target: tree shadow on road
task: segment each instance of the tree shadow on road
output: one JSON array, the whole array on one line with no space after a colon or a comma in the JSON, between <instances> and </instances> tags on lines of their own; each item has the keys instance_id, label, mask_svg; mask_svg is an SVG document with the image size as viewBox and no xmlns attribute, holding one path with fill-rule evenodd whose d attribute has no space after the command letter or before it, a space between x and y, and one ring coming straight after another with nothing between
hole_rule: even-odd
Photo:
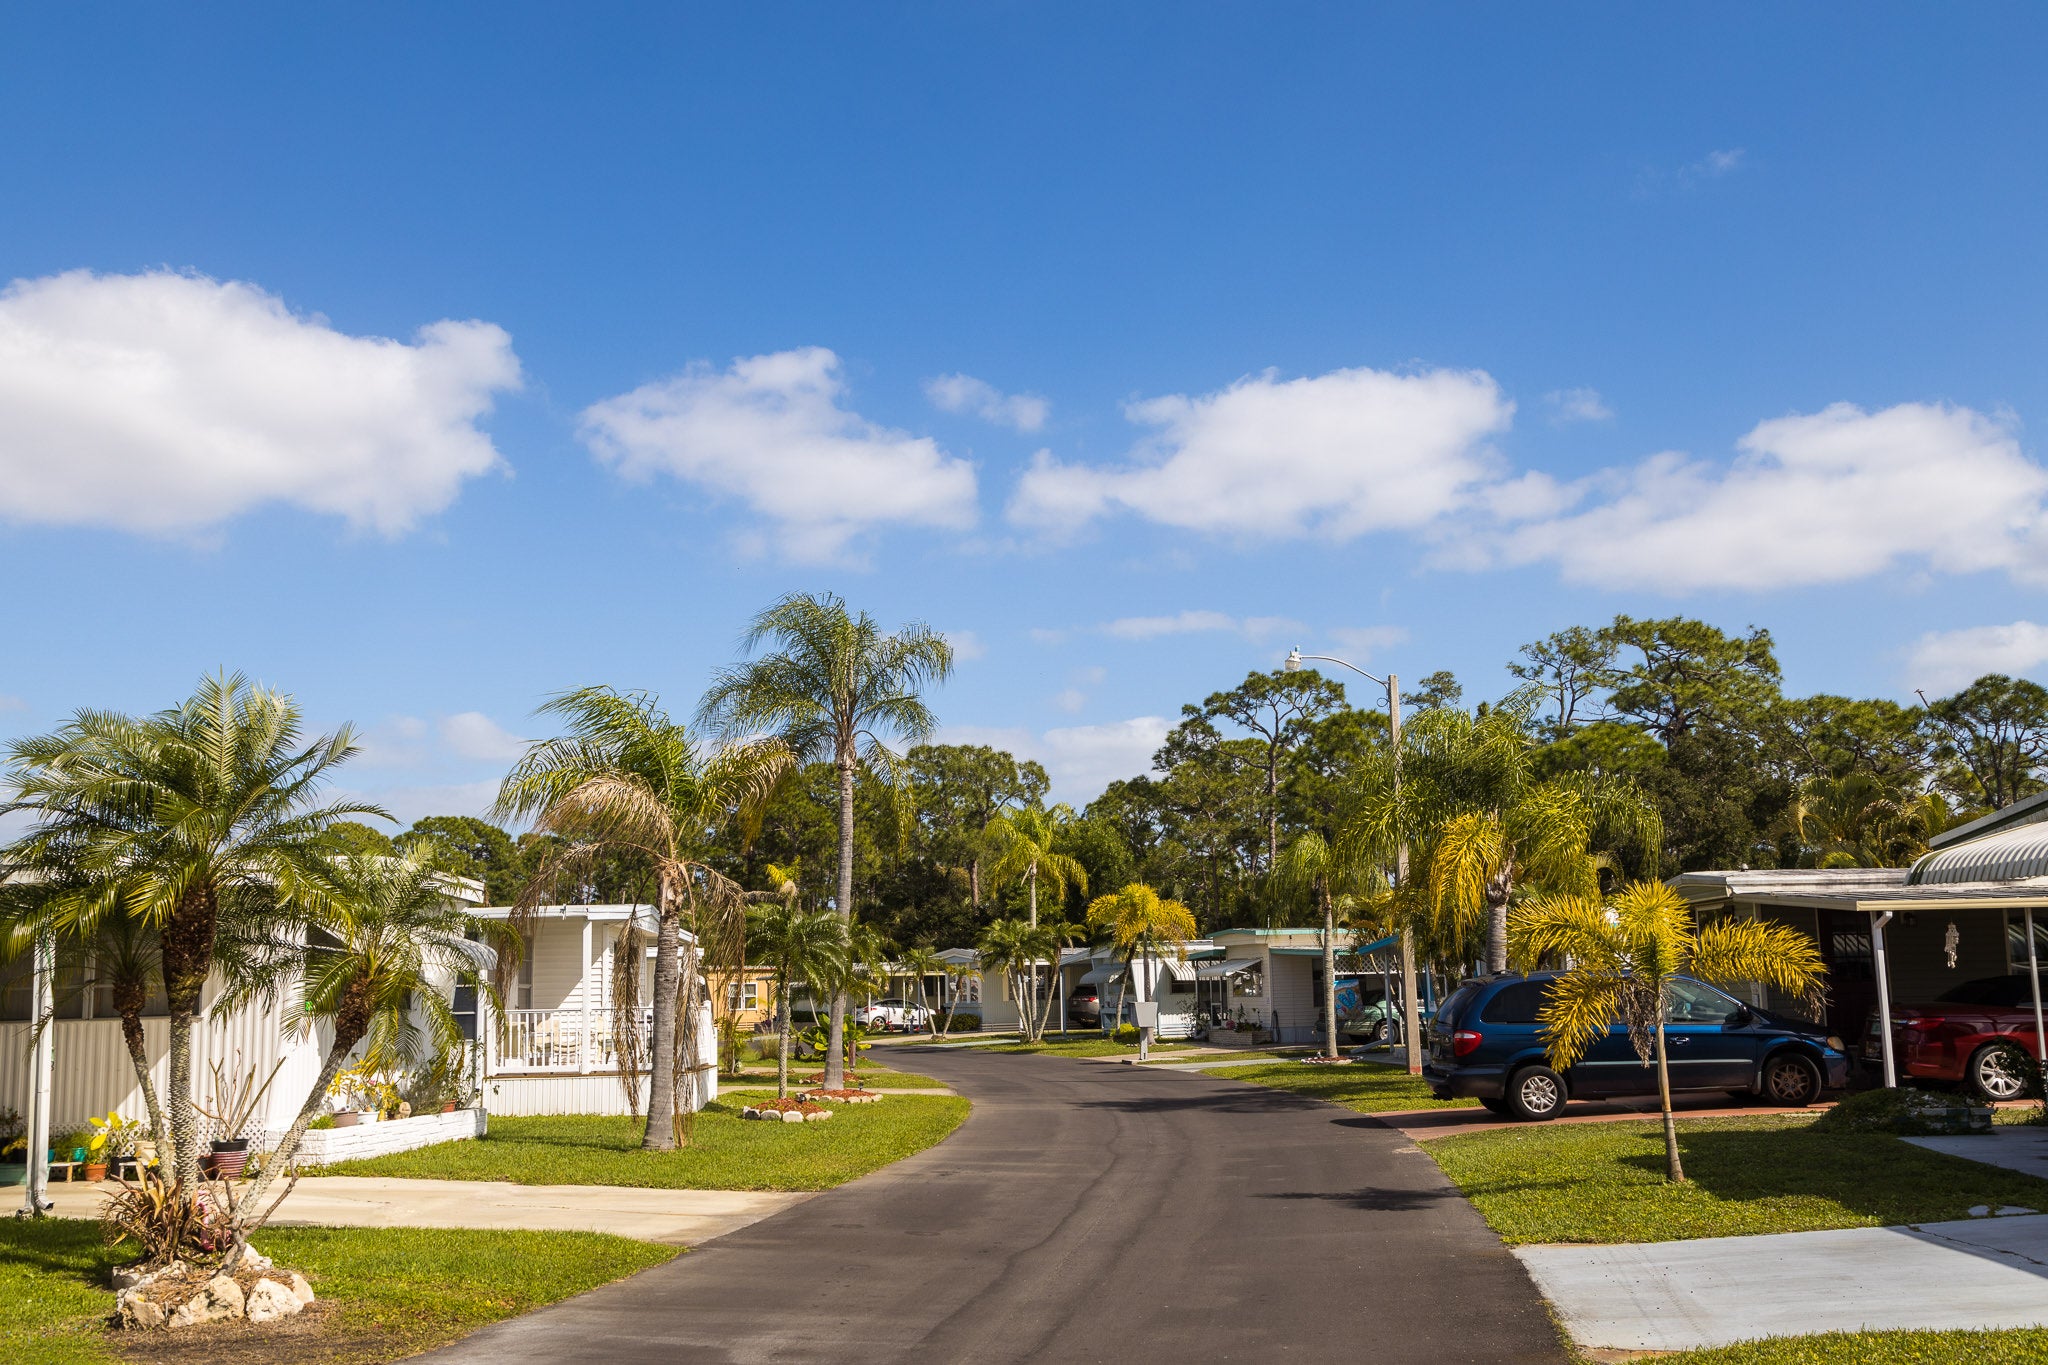
<instances>
[{"instance_id":1,"label":"tree shadow on road","mask_svg":"<svg viewBox=\"0 0 2048 1365\"><path fill-rule=\"evenodd\" d=\"M1327 1110L1328 1106L1321 1101L1279 1092L1248 1091L1240 1093L1167 1096L1163 1095L1134 1096L1123 1098L1080 1101L1075 1107L1111 1110L1128 1113L1164 1113L1182 1111L1255 1114Z\"/></svg>"},{"instance_id":2,"label":"tree shadow on road","mask_svg":"<svg viewBox=\"0 0 2048 1365\"><path fill-rule=\"evenodd\" d=\"M1358 1190L1345 1192L1315 1192L1307 1191L1266 1194L1255 1196L1262 1199L1319 1201L1341 1204L1361 1211L1390 1212L1410 1211L1432 1207L1445 1201L1462 1199L1456 1192L1448 1189L1393 1189L1381 1187L1366 1187Z\"/></svg>"}]
</instances>

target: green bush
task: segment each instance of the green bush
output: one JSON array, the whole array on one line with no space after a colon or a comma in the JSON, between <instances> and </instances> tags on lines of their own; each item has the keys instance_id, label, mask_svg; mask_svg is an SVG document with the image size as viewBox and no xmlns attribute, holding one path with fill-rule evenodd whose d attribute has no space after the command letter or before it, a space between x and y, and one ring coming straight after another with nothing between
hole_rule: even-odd
<instances>
[{"instance_id":1,"label":"green bush","mask_svg":"<svg viewBox=\"0 0 2048 1365\"><path fill-rule=\"evenodd\" d=\"M947 1033L980 1032L984 1024L981 1017L975 1014L955 1014L948 1023L946 1029Z\"/></svg>"},{"instance_id":2,"label":"green bush","mask_svg":"<svg viewBox=\"0 0 2048 1365\"><path fill-rule=\"evenodd\" d=\"M322 1113L314 1118L308 1125L309 1130L321 1130L332 1129L336 1126L334 1115L330 1113Z\"/></svg>"},{"instance_id":3,"label":"green bush","mask_svg":"<svg viewBox=\"0 0 2048 1365\"><path fill-rule=\"evenodd\" d=\"M750 1046L756 1058L765 1061L772 1062L778 1059L781 1048L780 1035L770 1034L758 1036L751 1040Z\"/></svg>"},{"instance_id":4,"label":"green bush","mask_svg":"<svg viewBox=\"0 0 2048 1365\"><path fill-rule=\"evenodd\" d=\"M1123 1024L1118 1027L1113 1035L1115 1040L1119 1042L1136 1043L1140 1036L1140 1028L1134 1024Z\"/></svg>"},{"instance_id":5,"label":"green bush","mask_svg":"<svg viewBox=\"0 0 2048 1365\"><path fill-rule=\"evenodd\" d=\"M1965 1098L1909 1089L1875 1089L1848 1097L1813 1122L1812 1131L1835 1133L1886 1133L1904 1136L1930 1136L1972 1131L1967 1122L1951 1116L1957 1109L1965 1109L1973 1103Z\"/></svg>"}]
</instances>

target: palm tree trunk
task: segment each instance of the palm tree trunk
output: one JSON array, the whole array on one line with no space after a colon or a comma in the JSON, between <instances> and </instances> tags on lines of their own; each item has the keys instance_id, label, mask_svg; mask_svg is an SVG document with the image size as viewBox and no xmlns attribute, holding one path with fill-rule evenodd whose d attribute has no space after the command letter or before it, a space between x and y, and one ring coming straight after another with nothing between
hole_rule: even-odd
<instances>
[{"instance_id":1,"label":"palm tree trunk","mask_svg":"<svg viewBox=\"0 0 2048 1365\"><path fill-rule=\"evenodd\" d=\"M1114 1038L1115 1034L1121 1027L1121 1010L1129 979L1130 967L1127 959L1126 972L1118 976L1115 1012L1109 1028L1110 1037Z\"/></svg>"},{"instance_id":2,"label":"palm tree trunk","mask_svg":"<svg viewBox=\"0 0 2048 1365\"><path fill-rule=\"evenodd\" d=\"M122 1035L146 1105L153 1140L158 1146L158 1158L164 1169L175 1168L175 1148L171 1140L165 1117L150 1071L142 1013L146 998L145 988L138 982L121 981L114 984L114 1002L120 1019Z\"/></svg>"},{"instance_id":3,"label":"palm tree trunk","mask_svg":"<svg viewBox=\"0 0 2048 1365\"><path fill-rule=\"evenodd\" d=\"M1665 1031L1661 1016L1655 1030L1659 1091L1667 1159L1667 1174L1670 1183L1683 1183L1686 1178L1682 1168L1671 1098L1668 1069Z\"/></svg>"},{"instance_id":4,"label":"palm tree trunk","mask_svg":"<svg viewBox=\"0 0 2048 1365\"><path fill-rule=\"evenodd\" d=\"M658 921L649 1049L649 1083L647 1120L643 1135L642 1150L673 1150L676 1144L674 1119L676 1022L679 989L680 923L681 908L670 868L661 869L658 884Z\"/></svg>"},{"instance_id":5,"label":"palm tree trunk","mask_svg":"<svg viewBox=\"0 0 2048 1365\"><path fill-rule=\"evenodd\" d=\"M362 1030L344 1030L339 1026L320 1073L293 1123L277 1147L265 1161L255 1181L238 1201L238 1207L253 1213L260 1207L260 1200L275 1179L287 1169L295 1157L311 1122L317 1115L335 1079L350 1053L361 1039Z\"/></svg>"},{"instance_id":6,"label":"palm tree trunk","mask_svg":"<svg viewBox=\"0 0 2048 1365\"><path fill-rule=\"evenodd\" d=\"M854 836L854 755L850 736L838 756L839 806L839 854L836 909L840 917L850 925L852 914ZM843 988L834 991L830 1006L827 1053L824 1076L825 1087L829 1089L844 1088L843 1050L848 996Z\"/></svg>"},{"instance_id":7,"label":"palm tree trunk","mask_svg":"<svg viewBox=\"0 0 2048 1365\"><path fill-rule=\"evenodd\" d=\"M791 1012L792 1004L792 982L788 973L784 972L780 992L779 1039L777 1066L777 1099L786 1099L788 1092L788 1055L792 1042Z\"/></svg>"},{"instance_id":8,"label":"palm tree trunk","mask_svg":"<svg viewBox=\"0 0 2048 1365\"><path fill-rule=\"evenodd\" d=\"M694 1116L699 1107L697 1099L701 1063L706 1041L700 1028L702 1011L698 987L702 966L697 942L694 938L686 945L680 945L678 995L676 1023L677 1047L677 1082L674 1095L673 1127L676 1147L686 1146L692 1129Z\"/></svg>"},{"instance_id":9,"label":"palm tree trunk","mask_svg":"<svg viewBox=\"0 0 2048 1365\"><path fill-rule=\"evenodd\" d=\"M1512 881L1506 873L1490 880L1488 886L1488 917L1486 946L1488 972L1495 975L1504 974L1508 969L1507 936L1508 906L1512 891Z\"/></svg>"},{"instance_id":10,"label":"palm tree trunk","mask_svg":"<svg viewBox=\"0 0 2048 1365\"><path fill-rule=\"evenodd\" d=\"M1027 873L1027 879L1029 902L1029 924L1035 930L1037 923L1036 883L1037 873L1037 866L1034 860ZM1034 957L1030 964L1030 985L1032 1006L1036 1008L1037 996L1038 964ZM1042 1033L1042 1019L1043 1011L1039 1011L1041 1022L1033 1029L1031 1041L1037 1041Z\"/></svg>"},{"instance_id":11,"label":"palm tree trunk","mask_svg":"<svg viewBox=\"0 0 2048 1365\"><path fill-rule=\"evenodd\" d=\"M196 1189L200 1178L197 1148L198 1122L194 1093L192 1046L194 1028L211 959L216 912L208 892L202 891L180 903L162 932L160 946L169 1013L168 1047L170 1127L175 1179L187 1189Z\"/></svg>"},{"instance_id":12,"label":"palm tree trunk","mask_svg":"<svg viewBox=\"0 0 2048 1365\"><path fill-rule=\"evenodd\" d=\"M1336 953L1334 940L1335 932L1333 900L1325 889L1322 896L1324 913L1324 953L1326 1056L1332 1059L1338 1058L1337 1035L1337 988L1335 979Z\"/></svg>"}]
</instances>

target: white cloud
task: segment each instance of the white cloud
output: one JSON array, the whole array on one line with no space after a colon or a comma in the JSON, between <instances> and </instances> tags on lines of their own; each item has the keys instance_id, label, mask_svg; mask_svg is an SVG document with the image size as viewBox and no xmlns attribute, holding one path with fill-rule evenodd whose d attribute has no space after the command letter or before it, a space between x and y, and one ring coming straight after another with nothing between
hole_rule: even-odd
<instances>
[{"instance_id":1,"label":"white cloud","mask_svg":"<svg viewBox=\"0 0 2048 1365\"><path fill-rule=\"evenodd\" d=\"M969 630L944 631L945 638L952 647L956 662L970 662L985 658L987 654L986 645L976 631Z\"/></svg>"},{"instance_id":2,"label":"white cloud","mask_svg":"<svg viewBox=\"0 0 2048 1365\"><path fill-rule=\"evenodd\" d=\"M294 314L281 300L253 285L165 271L123 276L77 271L35 279L17 279L0 292L0 520L29 524L108 527L152 534L191 535L264 505L287 505L395 536L451 504L464 481L499 466L498 452L475 423L490 411L495 393L520 387L520 369L506 332L486 322L445 320L426 325L411 343L342 333L320 317Z\"/></svg>"},{"instance_id":3,"label":"white cloud","mask_svg":"<svg viewBox=\"0 0 2048 1365\"><path fill-rule=\"evenodd\" d=\"M976 473L971 465L946 453L933 440L882 427L839 405L845 390L838 357L826 348L812 347L736 360L724 371L700 364L591 406L582 415L581 436L597 458L630 479L645 480L663 472L739 501L772 523L772 538L787 557L810 563L845 559L852 537L890 524L965 529L976 521Z\"/></svg>"},{"instance_id":4,"label":"white cloud","mask_svg":"<svg viewBox=\"0 0 2048 1365\"><path fill-rule=\"evenodd\" d=\"M1207 610L1186 610L1176 614L1119 618L1102 624L1096 628L1101 633L1115 638L1131 640L1147 640L1169 635L1218 631L1233 631L1239 626L1236 618L1220 612Z\"/></svg>"},{"instance_id":5,"label":"white cloud","mask_svg":"<svg viewBox=\"0 0 2048 1365\"><path fill-rule=\"evenodd\" d=\"M1371 660L1378 651L1395 647L1407 642L1411 634L1405 627L1388 625L1365 627L1341 627L1328 630L1327 637L1334 642L1332 652L1362 666Z\"/></svg>"},{"instance_id":6,"label":"white cloud","mask_svg":"<svg viewBox=\"0 0 2048 1365\"><path fill-rule=\"evenodd\" d=\"M1551 420L1554 425L1563 425L1580 422L1603 422L1612 420L1615 414L1596 389L1586 387L1550 391L1544 395L1544 402L1551 412Z\"/></svg>"},{"instance_id":7,"label":"white cloud","mask_svg":"<svg viewBox=\"0 0 2048 1365\"><path fill-rule=\"evenodd\" d=\"M1034 432L1042 428L1049 414L1049 403L1044 397L1028 394L1005 394L985 381L963 374L951 374L926 380L924 387L925 393L934 406L951 413L973 415L992 423L1011 427L1021 432Z\"/></svg>"},{"instance_id":8,"label":"white cloud","mask_svg":"<svg viewBox=\"0 0 2048 1365\"><path fill-rule=\"evenodd\" d=\"M1581 512L1545 517L1508 530L1469 528L1452 550L1466 562L1556 562L1564 578L1579 583L1681 592L1708 589L1779 589L1860 579L1901 565L1952 573L2000 570L2034 581L2044 577L2042 529L2048 518L2048 472L2022 452L2009 423L1965 408L1911 402L1873 413L1840 402L1818 413L1765 420L1740 440L1737 459L1719 467L1669 451L1574 488L1599 500Z\"/></svg>"},{"instance_id":9,"label":"white cloud","mask_svg":"<svg viewBox=\"0 0 2048 1365\"><path fill-rule=\"evenodd\" d=\"M512 734L480 712L470 711L442 717L437 725L442 744L457 757L471 760L509 763L523 755L529 742Z\"/></svg>"},{"instance_id":10,"label":"white cloud","mask_svg":"<svg viewBox=\"0 0 2048 1365\"><path fill-rule=\"evenodd\" d=\"M1116 466L1067 465L1041 450L1019 482L1007 512L1014 522L1056 534L1118 509L1184 529L1255 537L1318 536L1341 541L1376 531L1419 528L1465 504L1472 487L1493 477L1498 463L1485 439L1509 426L1514 407L1484 372L1439 370L1401 374L1359 368L1285 381L1271 370L1207 395L1167 395L1129 405L1129 420L1156 430L1134 448L1130 462Z\"/></svg>"},{"instance_id":11,"label":"white cloud","mask_svg":"<svg viewBox=\"0 0 2048 1365\"><path fill-rule=\"evenodd\" d=\"M29 709L26 700L17 696L5 694L0 694L0 713L19 712L24 712Z\"/></svg>"},{"instance_id":12,"label":"white cloud","mask_svg":"<svg viewBox=\"0 0 2048 1365\"><path fill-rule=\"evenodd\" d=\"M1148 716L1096 725L1060 727L1036 733L1020 728L960 726L946 728L945 743L986 744L1044 764L1051 782L1051 799L1082 805L1098 796L1111 781L1139 776L1150 771L1152 756L1163 742L1172 725L1165 718Z\"/></svg>"},{"instance_id":13,"label":"white cloud","mask_svg":"<svg viewBox=\"0 0 2048 1365\"><path fill-rule=\"evenodd\" d=\"M1034 643L1045 646L1054 646L1064 643L1068 636L1068 632L1064 630L1039 627L1028 629L1028 636Z\"/></svg>"},{"instance_id":14,"label":"white cloud","mask_svg":"<svg viewBox=\"0 0 2048 1365\"><path fill-rule=\"evenodd\" d=\"M394 833L428 816L465 816L487 819L500 786L496 778L471 782L431 785L367 786L346 791L337 789L333 794L336 799L366 800L382 807L392 814L397 823L396 829L386 829L386 833Z\"/></svg>"},{"instance_id":15,"label":"white cloud","mask_svg":"<svg viewBox=\"0 0 2048 1365\"><path fill-rule=\"evenodd\" d=\"M2048 662L2048 626L2022 620L2008 625L1993 625L1923 634L1908 650L1906 685L1936 696L1957 691L1989 672L2024 677Z\"/></svg>"},{"instance_id":16,"label":"white cloud","mask_svg":"<svg viewBox=\"0 0 2048 1365\"><path fill-rule=\"evenodd\" d=\"M1286 617L1262 616L1239 618L1213 610L1185 610L1176 614L1119 618L1094 627L1097 632L1114 638L1137 641L1149 640L1172 635L1213 632L1236 632L1257 644L1291 632L1298 633L1305 628L1302 623Z\"/></svg>"},{"instance_id":17,"label":"white cloud","mask_svg":"<svg viewBox=\"0 0 2048 1365\"><path fill-rule=\"evenodd\" d=\"M1638 197L1650 197L1668 189L1684 192L1696 191L1709 183L1723 179L1742 169L1748 161L1746 148L1730 148L1710 151L1699 159L1672 169L1661 167L1647 167L1638 175L1635 190Z\"/></svg>"},{"instance_id":18,"label":"white cloud","mask_svg":"<svg viewBox=\"0 0 2048 1365\"><path fill-rule=\"evenodd\" d=\"M1088 694L1076 687L1069 687L1058 692L1052 699L1052 703L1057 709L1070 713L1077 713L1084 708L1088 700Z\"/></svg>"}]
</instances>

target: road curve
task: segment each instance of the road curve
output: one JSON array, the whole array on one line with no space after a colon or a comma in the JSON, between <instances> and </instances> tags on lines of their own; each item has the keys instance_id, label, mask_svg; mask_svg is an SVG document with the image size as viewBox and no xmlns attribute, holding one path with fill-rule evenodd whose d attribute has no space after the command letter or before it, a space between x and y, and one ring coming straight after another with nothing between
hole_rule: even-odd
<instances>
[{"instance_id":1,"label":"road curve","mask_svg":"<svg viewBox=\"0 0 2048 1365\"><path fill-rule=\"evenodd\" d=\"M514 1365L678 1359L694 1362L1059 1362L1066 1364L1386 1358L1444 1362L1565 1362L1551 1318L1527 1275L1427 1157L1397 1132L1338 1107L1217 1077L1040 1056L892 1050L893 1064L930 1073L974 1099L973 1115L944 1143L634 1277L482 1331L424 1359Z\"/></svg>"}]
</instances>

